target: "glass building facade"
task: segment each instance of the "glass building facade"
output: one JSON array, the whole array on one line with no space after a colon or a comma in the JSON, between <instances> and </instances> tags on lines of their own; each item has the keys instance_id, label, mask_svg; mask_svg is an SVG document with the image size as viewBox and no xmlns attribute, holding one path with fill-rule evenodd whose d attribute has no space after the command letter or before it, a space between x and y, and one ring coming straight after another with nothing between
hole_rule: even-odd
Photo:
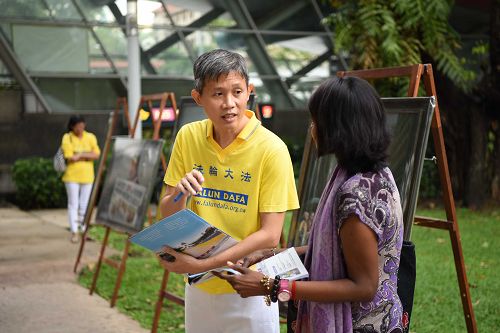
<instances>
[{"instance_id":1,"label":"glass building facade","mask_svg":"<svg viewBox=\"0 0 500 333\"><path fill-rule=\"evenodd\" d=\"M225 48L242 54L248 61L251 82L255 85L260 102L274 103L277 110L303 109L314 87L332 73L344 67L345 61L332 53L332 35L328 28L321 24L321 19L330 13L330 7L317 0L160 0L156 1L138 0L138 32L140 48L142 95L169 91L174 92L177 98L189 94L192 87L192 64L199 55L214 48ZM114 108L117 97L127 96L127 39L126 32L127 0L0 0L0 85L23 91L24 112L79 113L108 112Z\"/></svg>"}]
</instances>

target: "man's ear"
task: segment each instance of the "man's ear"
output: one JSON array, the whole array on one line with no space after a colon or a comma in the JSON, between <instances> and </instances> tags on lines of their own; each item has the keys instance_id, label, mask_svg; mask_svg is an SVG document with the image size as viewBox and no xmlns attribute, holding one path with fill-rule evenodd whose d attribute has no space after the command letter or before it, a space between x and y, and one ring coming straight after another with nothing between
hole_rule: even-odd
<instances>
[{"instance_id":1,"label":"man's ear","mask_svg":"<svg viewBox=\"0 0 500 333\"><path fill-rule=\"evenodd\" d=\"M255 88L253 84L250 83L248 86L248 90L247 88L248 94L248 98L252 92L255 92Z\"/></svg>"},{"instance_id":2,"label":"man's ear","mask_svg":"<svg viewBox=\"0 0 500 333\"><path fill-rule=\"evenodd\" d=\"M202 106L201 101L201 95L196 89L192 89L191 94L191 95L195 101L198 105Z\"/></svg>"}]
</instances>

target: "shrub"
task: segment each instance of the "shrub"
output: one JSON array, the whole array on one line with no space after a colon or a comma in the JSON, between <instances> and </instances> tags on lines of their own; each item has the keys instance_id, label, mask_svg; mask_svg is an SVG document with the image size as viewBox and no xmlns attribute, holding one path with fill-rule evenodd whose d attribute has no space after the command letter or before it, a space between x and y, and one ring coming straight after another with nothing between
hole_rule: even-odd
<instances>
[{"instance_id":1,"label":"shrub","mask_svg":"<svg viewBox=\"0 0 500 333\"><path fill-rule=\"evenodd\" d=\"M12 168L13 177L17 190L15 200L16 205L22 209L53 208L61 208L67 206L67 199L64 184L61 179L61 175L56 172L53 168L52 159L42 158L34 158L20 159L15 162Z\"/></svg>"}]
</instances>

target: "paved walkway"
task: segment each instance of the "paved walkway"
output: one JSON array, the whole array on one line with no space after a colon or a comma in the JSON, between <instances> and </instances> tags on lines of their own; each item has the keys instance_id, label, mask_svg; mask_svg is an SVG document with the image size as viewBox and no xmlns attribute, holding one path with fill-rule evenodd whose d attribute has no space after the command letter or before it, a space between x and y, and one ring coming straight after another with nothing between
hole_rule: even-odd
<instances>
[{"instance_id":1,"label":"paved walkway","mask_svg":"<svg viewBox=\"0 0 500 333\"><path fill-rule=\"evenodd\" d=\"M109 333L139 333L148 332L135 321L121 313L115 308L110 308L109 303L96 294L90 296L87 289L77 284L77 275L72 272L79 245L70 243L65 209L32 211L26 212L13 207L0 208L0 333L86 333L90 332ZM99 250L99 244L87 241L80 267L96 261Z\"/></svg>"}]
</instances>

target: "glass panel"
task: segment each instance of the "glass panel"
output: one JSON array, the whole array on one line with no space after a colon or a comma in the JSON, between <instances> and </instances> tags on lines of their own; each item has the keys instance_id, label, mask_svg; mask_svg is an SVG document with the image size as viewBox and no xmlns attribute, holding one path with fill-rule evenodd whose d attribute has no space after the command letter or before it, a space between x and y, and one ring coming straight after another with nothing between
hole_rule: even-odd
<instances>
[{"instance_id":1,"label":"glass panel","mask_svg":"<svg viewBox=\"0 0 500 333\"><path fill-rule=\"evenodd\" d=\"M228 44L224 47L220 44L218 40L220 37L221 32L197 31L190 34L189 35L186 31L185 35L187 36L186 38L192 46L193 51L197 57L198 56L208 51L219 47L228 49Z\"/></svg>"},{"instance_id":2,"label":"glass panel","mask_svg":"<svg viewBox=\"0 0 500 333\"><path fill-rule=\"evenodd\" d=\"M116 82L112 80L98 79L73 79L37 78L37 83L46 100L50 105L54 112L76 112L89 111L98 112L100 111L107 112L115 108L117 95L113 86Z\"/></svg>"},{"instance_id":3,"label":"glass panel","mask_svg":"<svg viewBox=\"0 0 500 333\"><path fill-rule=\"evenodd\" d=\"M10 73L7 68L4 64L2 60L0 58L0 75L4 76L5 75L9 75Z\"/></svg>"},{"instance_id":4,"label":"glass panel","mask_svg":"<svg viewBox=\"0 0 500 333\"><path fill-rule=\"evenodd\" d=\"M250 82L254 85L255 89L255 93L257 98L257 103L261 104L262 103L272 103L272 100L271 95L261 79L257 77L258 78L250 78Z\"/></svg>"},{"instance_id":5,"label":"glass panel","mask_svg":"<svg viewBox=\"0 0 500 333\"><path fill-rule=\"evenodd\" d=\"M164 12L162 4L160 1L148 0L137 0L137 11L138 9L137 17L138 25L142 27L147 26L152 26L153 24L164 25L171 25L170 21ZM118 8L123 16L126 16L128 11L127 4L127 0L115 0L115 3ZM169 3L172 1L168 1Z\"/></svg>"},{"instance_id":6,"label":"glass panel","mask_svg":"<svg viewBox=\"0 0 500 333\"><path fill-rule=\"evenodd\" d=\"M318 31L325 32L324 28L320 24L320 20L309 1L302 1L275 0L271 1L243 1L258 28L264 30L302 31Z\"/></svg>"},{"instance_id":7,"label":"glass panel","mask_svg":"<svg viewBox=\"0 0 500 333\"><path fill-rule=\"evenodd\" d=\"M183 44L181 42L177 42L172 46L160 53L154 56L151 60L153 67L157 70L158 74L169 75L176 75L192 77L192 63Z\"/></svg>"},{"instance_id":8,"label":"glass panel","mask_svg":"<svg viewBox=\"0 0 500 333\"><path fill-rule=\"evenodd\" d=\"M209 27L222 28L237 27L237 23L229 13L225 13L215 19L207 25Z\"/></svg>"},{"instance_id":9,"label":"glass panel","mask_svg":"<svg viewBox=\"0 0 500 333\"><path fill-rule=\"evenodd\" d=\"M1 23L0 24L0 28L2 31L5 37L10 41L12 41L12 35L11 24Z\"/></svg>"},{"instance_id":10,"label":"glass panel","mask_svg":"<svg viewBox=\"0 0 500 333\"><path fill-rule=\"evenodd\" d=\"M41 0L18 0L14 1L10 0L0 0L0 16L9 17L17 17L46 18L50 18L49 11L47 7L43 3Z\"/></svg>"},{"instance_id":11,"label":"glass panel","mask_svg":"<svg viewBox=\"0 0 500 333\"><path fill-rule=\"evenodd\" d=\"M164 13L163 7L160 1L140 0L138 2L138 11L137 15L138 15L137 19L140 26L152 26L153 24L170 25L170 22L167 17Z\"/></svg>"},{"instance_id":12,"label":"glass panel","mask_svg":"<svg viewBox=\"0 0 500 333\"><path fill-rule=\"evenodd\" d=\"M105 57L100 45L94 37L90 31L88 31L89 49L89 69L90 73L112 73L113 69L110 62Z\"/></svg>"},{"instance_id":13,"label":"glass panel","mask_svg":"<svg viewBox=\"0 0 500 333\"><path fill-rule=\"evenodd\" d=\"M148 50L169 36L176 35L175 31L168 29L159 29L143 28L139 28L139 36L140 44L144 50Z\"/></svg>"},{"instance_id":14,"label":"glass panel","mask_svg":"<svg viewBox=\"0 0 500 333\"><path fill-rule=\"evenodd\" d=\"M66 19L82 20L81 16L78 13L72 2L69 0L45 0L49 6L51 11L53 18L57 20Z\"/></svg>"},{"instance_id":15,"label":"glass panel","mask_svg":"<svg viewBox=\"0 0 500 333\"><path fill-rule=\"evenodd\" d=\"M13 42L14 50L21 61L28 70L33 71L51 71L74 72L88 72L88 50L87 29L76 27L49 27L22 25L13 25Z\"/></svg>"},{"instance_id":16,"label":"glass panel","mask_svg":"<svg viewBox=\"0 0 500 333\"><path fill-rule=\"evenodd\" d=\"M128 64L127 57L127 42L126 37L121 29L122 28L117 28L95 27L94 30L104 47L108 55L109 55L118 71L122 73L126 73ZM96 47L94 44L94 51Z\"/></svg>"},{"instance_id":17,"label":"glass panel","mask_svg":"<svg viewBox=\"0 0 500 333\"><path fill-rule=\"evenodd\" d=\"M224 31L197 31L188 35L186 39L192 47L196 57L206 52L217 48L221 48L240 53L246 59L250 77L251 75L257 75L257 70L253 61L249 56L247 52L248 44L247 39L249 35L240 33L232 33Z\"/></svg>"},{"instance_id":18,"label":"glass panel","mask_svg":"<svg viewBox=\"0 0 500 333\"><path fill-rule=\"evenodd\" d=\"M197 20L212 9L212 7L208 1L184 0L174 0L167 2L167 8L176 26L187 26ZM155 24L163 24L170 25L171 21L170 20L164 11L163 5L154 13L156 14L155 19Z\"/></svg>"},{"instance_id":19,"label":"glass panel","mask_svg":"<svg viewBox=\"0 0 500 333\"><path fill-rule=\"evenodd\" d=\"M92 21L108 23L116 23L116 20L109 8L105 5L97 4L100 3L105 3L102 1L74 0L84 13L85 17L88 21Z\"/></svg>"},{"instance_id":20,"label":"glass panel","mask_svg":"<svg viewBox=\"0 0 500 333\"><path fill-rule=\"evenodd\" d=\"M273 40L273 44L268 44L266 48L269 55L273 60L278 72L282 76L289 77L328 50L322 39L318 37L302 37L282 35L268 35L264 37L269 41ZM324 76L328 76L328 71L322 75Z\"/></svg>"},{"instance_id":21,"label":"glass panel","mask_svg":"<svg viewBox=\"0 0 500 333\"><path fill-rule=\"evenodd\" d=\"M305 106L315 88L324 80L322 79L311 79L306 77L302 77L297 81L292 84L289 90L292 95L302 102L304 106Z\"/></svg>"}]
</instances>

